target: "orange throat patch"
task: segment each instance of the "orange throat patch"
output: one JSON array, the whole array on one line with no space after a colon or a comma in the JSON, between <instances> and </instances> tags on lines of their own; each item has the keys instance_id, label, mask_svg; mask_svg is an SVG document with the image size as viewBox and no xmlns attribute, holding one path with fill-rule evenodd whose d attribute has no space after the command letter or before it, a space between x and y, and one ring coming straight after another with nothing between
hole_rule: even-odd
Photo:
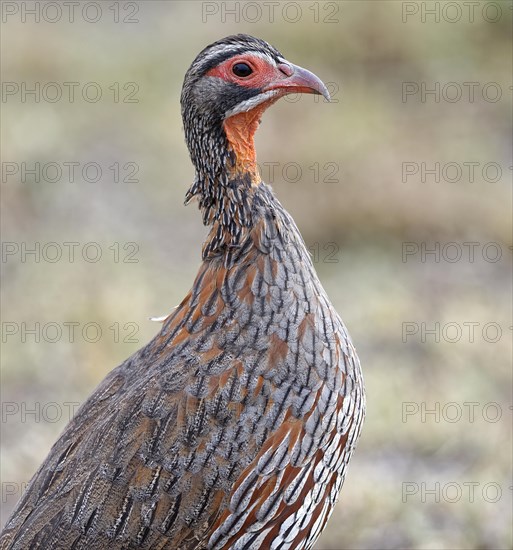
<instances>
[{"instance_id":1,"label":"orange throat patch","mask_svg":"<svg viewBox=\"0 0 513 550\"><path fill-rule=\"evenodd\" d=\"M276 98L271 98L248 111L239 113L228 118L224 122L224 128L230 149L235 153L235 165L232 172L234 176L245 174L249 174L253 183L257 185L261 181L257 166L254 142L254 135L259 125L261 117L264 111L278 99Z\"/></svg>"}]
</instances>

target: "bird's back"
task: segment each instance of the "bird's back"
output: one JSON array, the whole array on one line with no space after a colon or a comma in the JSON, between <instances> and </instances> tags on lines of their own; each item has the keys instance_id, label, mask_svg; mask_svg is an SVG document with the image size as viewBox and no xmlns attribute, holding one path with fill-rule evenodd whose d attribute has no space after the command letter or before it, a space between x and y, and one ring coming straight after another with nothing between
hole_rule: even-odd
<instances>
[{"instance_id":1,"label":"bird's back","mask_svg":"<svg viewBox=\"0 0 513 550\"><path fill-rule=\"evenodd\" d=\"M286 213L265 184L260 185L254 203L255 222L233 252L204 260L191 291L165 322L159 336L109 374L74 417L31 482L0 539L0 548L100 549L104 548L185 549L311 548L325 524L338 497L350 456L356 443L364 413L364 396L359 362L345 328L327 298L317 278L305 246L290 216Z\"/></svg>"}]
</instances>

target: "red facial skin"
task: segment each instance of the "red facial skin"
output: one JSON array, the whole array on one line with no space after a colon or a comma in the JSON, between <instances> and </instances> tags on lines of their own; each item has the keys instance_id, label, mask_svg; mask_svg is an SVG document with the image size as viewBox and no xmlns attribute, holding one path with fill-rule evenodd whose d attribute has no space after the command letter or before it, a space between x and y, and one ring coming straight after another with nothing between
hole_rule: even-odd
<instances>
[{"instance_id":1,"label":"red facial skin","mask_svg":"<svg viewBox=\"0 0 513 550\"><path fill-rule=\"evenodd\" d=\"M321 94L329 100L329 94L324 84L312 73L302 68L289 63L281 63L277 65L258 56L249 54L243 54L232 57L207 72L205 76L220 78L224 81L248 88L259 89L262 93L272 90L277 90L277 94L246 112L242 112L225 119L224 124L225 132L230 145L236 156L236 172L251 173L253 181L259 182L254 145L254 134L258 127L262 113L279 98L290 93L308 93ZM239 63L245 63L254 71L246 77L239 77L233 73L233 67Z\"/></svg>"},{"instance_id":2,"label":"red facial skin","mask_svg":"<svg viewBox=\"0 0 513 550\"><path fill-rule=\"evenodd\" d=\"M282 72L276 67L267 61L259 57L251 55L239 55L229 59L207 72L205 76L217 77L240 86L256 89L262 89L267 86L272 85L287 77L287 75ZM251 67L253 73L246 77L239 77L234 74L232 68L239 63L244 63Z\"/></svg>"},{"instance_id":3,"label":"red facial skin","mask_svg":"<svg viewBox=\"0 0 513 550\"><path fill-rule=\"evenodd\" d=\"M206 73L206 76L217 77L240 86L256 89L260 89L264 92L271 90L279 90L283 92L280 96L289 93L311 93L320 94L329 100L329 94L325 86L319 78L309 71L287 62L276 65L255 55L244 54L230 58ZM245 63L254 70L248 77L238 77L233 72L233 67L239 63Z\"/></svg>"}]
</instances>

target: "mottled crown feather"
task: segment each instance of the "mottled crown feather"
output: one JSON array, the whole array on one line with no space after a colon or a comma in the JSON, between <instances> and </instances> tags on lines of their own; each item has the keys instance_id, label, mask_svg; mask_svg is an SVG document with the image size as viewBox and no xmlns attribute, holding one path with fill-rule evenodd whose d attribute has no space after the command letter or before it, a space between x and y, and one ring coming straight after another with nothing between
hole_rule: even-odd
<instances>
[{"instance_id":1,"label":"mottled crown feather","mask_svg":"<svg viewBox=\"0 0 513 550\"><path fill-rule=\"evenodd\" d=\"M235 55L251 51L267 55L276 62L283 61L283 56L277 49L261 39L245 34L238 34L229 36L214 42L203 49L195 58L187 72L184 79L184 88L192 81L202 76L212 68L218 65L227 59Z\"/></svg>"}]
</instances>

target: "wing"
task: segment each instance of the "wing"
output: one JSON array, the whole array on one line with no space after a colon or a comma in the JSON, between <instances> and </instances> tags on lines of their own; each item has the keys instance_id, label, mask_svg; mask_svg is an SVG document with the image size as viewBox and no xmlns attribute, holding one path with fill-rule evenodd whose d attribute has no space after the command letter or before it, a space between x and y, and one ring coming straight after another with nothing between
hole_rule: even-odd
<instances>
[{"instance_id":1,"label":"wing","mask_svg":"<svg viewBox=\"0 0 513 550\"><path fill-rule=\"evenodd\" d=\"M215 521L230 483L230 476L220 474L220 468L214 461L209 419L214 414L220 422L229 423L240 403L229 402L229 389L223 390L223 385L230 384L232 366L237 367L230 355L223 352L208 335L214 323L223 324L223 304L219 292L213 290L216 285L215 271L204 265L198 275L194 288L165 323L161 334L148 345L110 373L77 413L31 481L5 529L1 539L1 548L129 548L197 548L208 526ZM203 328L195 333L199 318Z\"/></svg>"}]
</instances>

